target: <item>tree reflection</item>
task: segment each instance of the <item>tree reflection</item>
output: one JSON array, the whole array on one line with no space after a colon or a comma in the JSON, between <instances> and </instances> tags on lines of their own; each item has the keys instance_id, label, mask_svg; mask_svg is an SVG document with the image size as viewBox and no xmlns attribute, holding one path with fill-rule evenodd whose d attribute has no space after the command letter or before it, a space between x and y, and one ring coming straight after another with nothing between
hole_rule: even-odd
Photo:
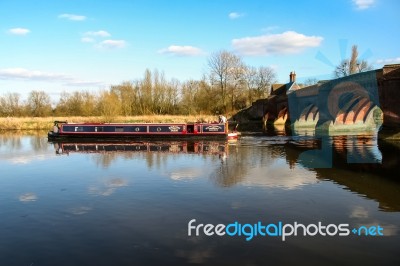
<instances>
[{"instance_id":1,"label":"tree reflection","mask_svg":"<svg viewBox=\"0 0 400 266\"><path fill-rule=\"evenodd\" d=\"M376 135L359 135L357 136L326 136L322 138L315 136L298 137L276 136L253 137L239 141L236 145L229 145L224 142L145 142L126 144L97 144L61 143L62 153L79 152L94 153L92 157L97 166L108 168L118 160L143 160L149 170L155 169L160 170L170 162L175 160L174 156L185 154L200 154L210 167L207 171L195 166L176 168L173 163L170 178L177 180L191 179L201 176L207 176L216 186L225 187L231 187L239 184L251 186L262 186L271 188L294 189L323 180L330 180L341 185L345 188L378 201L382 210L400 211L399 181L397 172L400 161L398 155L400 148L394 144L378 142ZM311 160L325 160L323 167L311 166ZM43 144L40 140L34 139L38 150Z\"/></svg>"},{"instance_id":2,"label":"tree reflection","mask_svg":"<svg viewBox=\"0 0 400 266\"><path fill-rule=\"evenodd\" d=\"M33 151L37 152L40 151L46 151L48 148L48 143L47 138L44 137L40 135L35 135L37 136L32 136L30 139L30 143Z\"/></svg>"},{"instance_id":3,"label":"tree reflection","mask_svg":"<svg viewBox=\"0 0 400 266\"><path fill-rule=\"evenodd\" d=\"M0 147L4 147L6 149L10 151L19 150L22 148L21 137L21 135L15 134L8 132L0 135Z\"/></svg>"}]
</instances>

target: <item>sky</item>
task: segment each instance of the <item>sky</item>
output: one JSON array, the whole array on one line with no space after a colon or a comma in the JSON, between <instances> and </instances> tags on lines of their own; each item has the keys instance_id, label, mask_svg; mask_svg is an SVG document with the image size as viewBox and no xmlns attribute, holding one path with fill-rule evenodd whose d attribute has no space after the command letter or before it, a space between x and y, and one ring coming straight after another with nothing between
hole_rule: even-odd
<instances>
[{"instance_id":1,"label":"sky","mask_svg":"<svg viewBox=\"0 0 400 266\"><path fill-rule=\"evenodd\" d=\"M103 90L126 81L141 79L146 69L163 71L167 79L177 79L183 82L191 79L199 80L209 72L207 61L213 53L225 50L240 56L247 65L272 67L277 74L277 82L288 83L290 71L295 71L299 82L309 78L332 79L334 68L341 60L350 56L352 44L358 46L360 58L366 60L375 68L380 68L385 64L400 63L400 15L400 0L308 0L303 1L231 0L130 0L47 0L0 0L0 95L14 91L25 97L33 90L43 90L55 99L63 92Z\"/></svg>"}]
</instances>

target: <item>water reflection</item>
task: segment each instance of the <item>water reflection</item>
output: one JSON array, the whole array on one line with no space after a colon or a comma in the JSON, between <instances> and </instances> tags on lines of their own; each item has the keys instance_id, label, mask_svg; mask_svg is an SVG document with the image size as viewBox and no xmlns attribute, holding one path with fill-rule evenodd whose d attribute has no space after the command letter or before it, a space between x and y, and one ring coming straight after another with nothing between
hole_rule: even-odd
<instances>
[{"instance_id":1,"label":"water reflection","mask_svg":"<svg viewBox=\"0 0 400 266\"><path fill-rule=\"evenodd\" d=\"M117 189L119 188L128 186L129 181L127 179L121 178L114 178L106 181L101 184L91 185L89 188L89 194L93 195L102 196L109 196L116 192Z\"/></svg>"},{"instance_id":2,"label":"water reflection","mask_svg":"<svg viewBox=\"0 0 400 266\"><path fill-rule=\"evenodd\" d=\"M0 231L0 265L54 265L54 260L59 265L173 265L193 263L237 265L291 262L286 254L293 254L297 263L303 264L313 257L315 264L323 264L327 259L337 264L344 260L351 263L392 262L398 259L397 244L399 240L400 184L396 174L399 168L399 145L378 141L373 135L320 137L316 136L287 136L283 135L245 136L235 143L216 141L192 141L101 143L48 143L45 135L10 135L1 136L0 161L2 172L0 180L0 209L2 216ZM252 222L298 221L302 223L348 223L353 226L378 224L384 227L385 237L378 238L332 237L292 237L285 243L275 238L256 238L249 243L239 237L187 237L187 222L195 217L199 223ZM318 154L321 162L332 167L310 167L311 154ZM12 162L23 160L27 162L21 165ZM265 250L270 250L269 256L265 257ZM327 255L319 257L315 253Z\"/></svg>"},{"instance_id":3,"label":"water reflection","mask_svg":"<svg viewBox=\"0 0 400 266\"><path fill-rule=\"evenodd\" d=\"M389 143L378 143L377 135L324 136L320 137L312 136L245 136L237 143L230 143L218 141L171 141L107 143L102 142L92 143L53 143L56 155L68 155L72 153L92 154L92 158L99 167L108 168L120 158L127 160L139 158L145 161L149 169L161 169L174 155L183 154L195 154L205 156L217 156L220 163L212 166L206 171L201 167L192 166L176 167L168 171L167 175L173 180L191 180L201 177L204 173L208 173L209 179L218 186L229 187L239 185L252 187L256 186L290 190L317 183L321 180L330 180L343 186L347 189L379 202L380 209L386 211L400 211L400 202L399 185L396 179L400 160L397 155L400 150L396 146ZM115 187L104 184L102 188L96 187L90 189L92 194L107 195L114 193Z\"/></svg>"},{"instance_id":4,"label":"water reflection","mask_svg":"<svg viewBox=\"0 0 400 266\"><path fill-rule=\"evenodd\" d=\"M323 180L331 180L358 194L378 201L380 209L386 211L400 211L400 199L398 174L400 162L398 155L400 150L395 143L378 142L376 135L334 136L323 139L311 139L293 141L289 141L285 146L285 152L288 163L293 166L297 165L309 168L310 164L307 159L318 155L320 160L324 160L324 164L330 167L311 168L316 172L316 178ZM323 147L322 141L325 141L325 151Z\"/></svg>"},{"instance_id":5,"label":"water reflection","mask_svg":"<svg viewBox=\"0 0 400 266\"><path fill-rule=\"evenodd\" d=\"M24 202L32 202L37 200L38 198L36 194L34 193L26 193L19 196L19 201Z\"/></svg>"},{"instance_id":6,"label":"water reflection","mask_svg":"<svg viewBox=\"0 0 400 266\"><path fill-rule=\"evenodd\" d=\"M24 132L16 131L12 131L10 132L4 132L0 134L0 160L8 161L13 164L28 164L37 161L42 161L49 158L51 154L50 153L47 139L42 131L28 131Z\"/></svg>"},{"instance_id":7,"label":"water reflection","mask_svg":"<svg viewBox=\"0 0 400 266\"><path fill-rule=\"evenodd\" d=\"M146 160L148 168L152 169L154 165L158 166L169 157L175 154L183 154L212 155L218 155L222 162L227 157L228 147L228 143L224 141L144 141L122 142L99 142L52 142L56 155L68 155L71 153L81 153L94 154L94 160L96 164L104 168L108 168L113 162L119 158L129 159L138 158L142 158ZM177 173L174 173L172 179L180 179L181 174Z\"/></svg>"},{"instance_id":8,"label":"water reflection","mask_svg":"<svg viewBox=\"0 0 400 266\"><path fill-rule=\"evenodd\" d=\"M135 152L158 152L179 153L216 154L222 156L227 150L227 142L209 141L136 141L134 142L52 142L56 153L60 155L65 154L69 154L70 152L91 153L114 153L112 152L121 153L126 152L130 153Z\"/></svg>"},{"instance_id":9,"label":"water reflection","mask_svg":"<svg viewBox=\"0 0 400 266\"><path fill-rule=\"evenodd\" d=\"M0 147L3 149L13 150L17 150L21 149L22 146L21 141L21 137L17 135L8 133L10 134L0 134Z\"/></svg>"}]
</instances>

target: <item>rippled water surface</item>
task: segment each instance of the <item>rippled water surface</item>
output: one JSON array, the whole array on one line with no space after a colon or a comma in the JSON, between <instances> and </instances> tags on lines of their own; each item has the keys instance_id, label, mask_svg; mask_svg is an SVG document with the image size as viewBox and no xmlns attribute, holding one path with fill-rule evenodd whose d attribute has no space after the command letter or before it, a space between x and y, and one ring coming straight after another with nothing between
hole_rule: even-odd
<instances>
[{"instance_id":1,"label":"rippled water surface","mask_svg":"<svg viewBox=\"0 0 400 266\"><path fill-rule=\"evenodd\" d=\"M174 265L197 264L221 265L314 264L400 264L400 214L399 143L379 143L374 136L299 137L277 136L243 136L238 142L189 141L110 143L49 143L44 134L23 135L3 133L0 137L0 265ZM347 236L287 236L284 242L280 236L254 236L250 241L244 236L206 236L202 230L199 236L188 236L188 222L196 218L195 224L265 223L302 224L348 224L350 228L381 226L384 236L361 236L351 233Z\"/></svg>"}]
</instances>

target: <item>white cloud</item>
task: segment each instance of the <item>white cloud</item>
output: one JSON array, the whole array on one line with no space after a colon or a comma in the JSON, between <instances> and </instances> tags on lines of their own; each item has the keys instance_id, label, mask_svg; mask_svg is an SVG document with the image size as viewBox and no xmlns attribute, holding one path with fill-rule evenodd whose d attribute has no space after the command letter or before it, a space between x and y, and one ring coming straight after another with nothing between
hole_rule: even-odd
<instances>
[{"instance_id":1,"label":"white cloud","mask_svg":"<svg viewBox=\"0 0 400 266\"><path fill-rule=\"evenodd\" d=\"M22 68L7 68L5 69L0 69L0 79L15 79L36 80L55 80L53 79L60 80L69 80L72 78L68 76L63 74L60 74L45 72L34 70L30 70Z\"/></svg>"},{"instance_id":2,"label":"white cloud","mask_svg":"<svg viewBox=\"0 0 400 266\"><path fill-rule=\"evenodd\" d=\"M78 80L75 80L65 83L66 86L79 87L95 87L104 86L104 83L99 81L92 81Z\"/></svg>"},{"instance_id":3,"label":"white cloud","mask_svg":"<svg viewBox=\"0 0 400 266\"><path fill-rule=\"evenodd\" d=\"M375 64L396 64L400 63L400 57L395 58L381 59L379 59L375 62L377 63Z\"/></svg>"},{"instance_id":4,"label":"white cloud","mask_svg":"<svg viewBox=\"0 0 400 266\"><path fill-rule=\"evenodd\" d=\"M269 34L260 36L252 37L247 37L239 39L233 39L232 44L235 50L240 53L244 55L253 56L268 55L287 54L292 54L299 53L305 49L311 47L316 47L320 45L324 37L316 36L308 36L292 31L288 31L280 34Z\"/></svg>"},{"instance_id":5,"label":"white cloud","mask_svg":"<svg viewBox=\"0 0 400 266\"><path fill-rule=\"evenodd\" d=\"M269 32L274 31L280 28L279 26L269 26L267 27L262 29L263 32Z\"/></svg>"},{"instance_id":6,"label":"white cloud","mask_svg":"<svg viewBox=\"0 0 400 266\"><path fill-rule=\"evenodd\" d=\"M66 19L74 21L81 21L86 20L86 16L81 15L69 14L62 14L57 17L59 18Z\"/></svg>"},{"instance_id":7,"label":"white cloud","mask_svg":"<svg viewBox=\"0 0 400 266\"><path fill-rule=\"evenodd\" d=\"M101 42L97 45L98 48L105 49L111 49L124 48L126 45L126 41L122 40L114 40L108 39L110 40L105 40Z\"/></svg>"},{"instance_id":8,"label":"white cloud","mask_svg":"<svg viewBox=\"0 0 400 266\"><path fill-rule=\"evenodd\" d=\"M242 13L233 12L229 13L228 17L231 19L237 19L244 16L244 14Z\"/></svg>"},{"instance_id":9,"label":"white cloud","mask_svg":"<svg viewBox=\"0 0 400 266\"><path fill-rule=\"evenodd\" d=\"M75 78L71 76L65 74L46 72L35 70L31 70L23 68L8 68L4 69L0 69L0 79L7 80L23 80L36 81L59 82L63 82L65 86L86 87L91 87L104 85L103 82L97 81L87 81Z\"/></svg>"},{"instance_id":10,"label":"white cloud","mask_svg":"<svg viewBox=\"0 0 400 266\"><path fill-rule=\"evenodd\" d=\"M31 30L24 28L12 28L11 30L10 28L8 32L14 35L26 35L31 32L29 31Z\"/></svg>"},{"instance_id":11,"label":"white cloud","mask_svg":"<svg viewBox=\"0 0 400 266\"><path fill-rule=\"evenodd\" d=\"M82 40L81 41L85 43L91 43L96 41L92 38L88 37L84 37L80 39Z\"/></svg>"},{"instance_id":12,"label":"white cloud","mask_svg":"<svg viewBox=\"0 0 400 266\"><path fill-rule=\"evenodd\" d=\"M112 35L106 31L102 30L98 30L100 31L90 31L85 33L84 35L86 36L101 37L108 37Z\"/></svg>"},{"instance_id":13,"label":"white cloud","mask_svg":"<svg viewBox=\"0 0 400 266\"><path fill-rule=\"evenodd\" d=\"M88 43L92 43L96 42L97 37L103 38L111 36L112 35L108 32L103 30L98 30L100 31L90 31L83 33L84 37L81 38L81 42ZM102 47L102 44L97 44L98 47ZM106 41L105 45L108 45ZM103 48L105 48L104 46Z\"/></svg>"},{"instance_id":14,"label":"white cloud","mask_svg":"<svg viewBox=\"0 0 400 266\"><path fill-rule=\"evenodd\" d=\"M159 53L164 54L170 54L180 56L196 56L204 54L204 52L199 48L191 46L184 46L172 45L167 48L162 49L158 51Z\"/></svg>"},{"instance_id":15,"label":"white cloud","mask_svg":"<svg viewBox=\"0 0 400 266\"><path fill-rule=\"evenodd\" d=\"M353 0L353 3L356 5L357 9L363 10L366 9L370 8L373 4L374 4L375 0Z\"/></svg>"}]
</instances>

